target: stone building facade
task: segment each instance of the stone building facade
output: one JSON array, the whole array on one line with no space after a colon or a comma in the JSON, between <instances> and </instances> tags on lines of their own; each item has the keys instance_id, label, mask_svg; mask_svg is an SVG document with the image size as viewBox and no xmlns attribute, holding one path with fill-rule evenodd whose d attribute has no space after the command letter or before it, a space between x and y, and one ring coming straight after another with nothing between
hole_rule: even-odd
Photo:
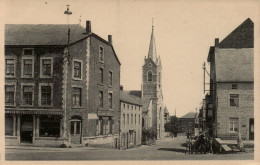
<instances>
[{"instance_id":1,"label":"stone building facade","mask_svg":"<svg viewBox=\"0 0 260 165\"><path fill-rule=\"evenodd\" d=\"M120 149L125 149L138 146L141 146L142 128L142 105L141 98L133 95L130 95L128 91L121 91L120 94L120 105L121 109L120 130L120 145L121 143Z\"/></svg>"},{"instance_id":2,"label":"stone building facade","mask_svg":"<svg viewBox=\"0 0 260 165\"><path fill-rule=\"evenodd\" d=\"M241 134L242 139L253 140L254 138L254 23L249 19L247 19L224 39L219 43L218 39L215 40L215 46L210 47L208 58L208 62L210 62L210 95L208 96L212 102L208 103L212 112L211 119L213 116L213 123L211 127L213 128L213 134L215 137L219 137L223 139L237 139L239 134Z\"/></svg>"},{"instance_id":3,"label":"stone building facade","mask_svg":"<svg viewBox=\"0 0 260 165\"><path fill-rule=\"evenodd\" d=\"M89 144L109 144L109 146L115 145L115 138L118 138L119 123L113 121L118 121L119 117L120 63L116 55L112 45L112 37L109 35L109 42L103 39L91 31L89 20L85 29L78 25L70 25L70 43L69 48L67 43L68 37L68 25L6 25L5 38L5 128L5 137L7 145L14 145L22 143L30 143L41 146L58 146L62 144ZM99 97L100 91L103 91L103 98ZM102 137L103 141L95 140ZM99 130L103 127L104 131Z\"/></svg>"}]
</instances>

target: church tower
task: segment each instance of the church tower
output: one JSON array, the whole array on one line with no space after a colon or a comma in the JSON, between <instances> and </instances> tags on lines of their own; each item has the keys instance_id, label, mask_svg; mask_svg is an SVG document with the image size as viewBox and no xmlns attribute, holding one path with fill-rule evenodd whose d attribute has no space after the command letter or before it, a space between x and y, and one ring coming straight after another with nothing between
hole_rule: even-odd
<instances>
[{"instance_id":1,"label":"church tower","mask_svg":"<svg viewBox=\"0 0 260 165\"><path fill-rule=\"evenodd\" d=\"M142 68L142 87L143 109L143 120L145 120L146 129L147 128L151 127L157 130L157 138L162 138L164 134L164 108L162 91L161 78L161 73L162 69L160 56L157 55L156 48L154 32L154 27L152 24L152 31L151 35L149 48L148 55L144 60L144 64Z\"/></svg>"}]
</instances>

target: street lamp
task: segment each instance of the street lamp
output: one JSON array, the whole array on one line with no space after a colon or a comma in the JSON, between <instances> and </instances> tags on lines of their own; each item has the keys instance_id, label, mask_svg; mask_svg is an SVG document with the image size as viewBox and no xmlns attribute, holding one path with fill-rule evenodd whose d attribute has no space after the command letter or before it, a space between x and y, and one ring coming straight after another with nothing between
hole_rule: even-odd
<instances>
[{"instance_id":1,"label":"street lamp","mask_svg":"<svg viewBox=\"0 0 260 165\"><path fill-rule=\"evenodd\" d=\"M70 36L69 19L69 15L73 14L72 13L69 8L70 6L71 5L67 5L67 10L63 13L67 15L68 15L68 34L67 51L65 48L64 57L64 81L65 79L64 86L64 99L65 97L64 102L64 113L63 128L63 132L64 144L66 144L65 140L67 137L67 125L66 121L67 115L66 116L67 108L67 83L68 73L69 57L69 48Z\"/></svg>"}]
</instances>

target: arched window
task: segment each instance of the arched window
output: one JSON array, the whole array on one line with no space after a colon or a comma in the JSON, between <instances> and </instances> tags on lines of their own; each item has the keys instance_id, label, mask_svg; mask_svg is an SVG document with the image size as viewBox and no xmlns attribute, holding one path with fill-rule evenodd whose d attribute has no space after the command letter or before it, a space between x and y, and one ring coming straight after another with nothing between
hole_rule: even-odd
<instances>
[{"instance_id":1,"label":"arched window","mask_svg":"<svg viewBox=\"0 0 260 165\"><path fill-rule=\"evenodd\" d=\"M148 77L147 81L152 81L152 72L150 71L149 70L148 74L147 78Z\"/></svg>"}]
</instances>

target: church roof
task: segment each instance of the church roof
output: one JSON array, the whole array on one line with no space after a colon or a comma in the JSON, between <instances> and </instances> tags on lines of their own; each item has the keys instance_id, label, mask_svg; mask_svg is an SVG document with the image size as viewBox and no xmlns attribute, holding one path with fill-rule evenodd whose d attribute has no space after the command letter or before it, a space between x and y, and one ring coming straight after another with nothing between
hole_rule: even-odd
<instances>
[{"instance_id":1,"label":"church roof","mask_svg":"<svg viewBox=\"0 0 260 165\"><path fill-rule=\"evenodd\" d=\"M196 112L190 112L181 117L179 118L186 118L184 119L190 118L191 119L196 117Z\"/></svg>"},{"instance_id":2,"label":"church roof","mask_svg":"<svg viewBox=\"0 0 260 165\"><path fill-rule=\"evenodd\" d=\"M151 58L156 64L157 62L157 57L156 48L155 39L154 32L154 28L152 25L152 30L150 42L148 56L148 58Z\"/></svg>"}]
</instances>

